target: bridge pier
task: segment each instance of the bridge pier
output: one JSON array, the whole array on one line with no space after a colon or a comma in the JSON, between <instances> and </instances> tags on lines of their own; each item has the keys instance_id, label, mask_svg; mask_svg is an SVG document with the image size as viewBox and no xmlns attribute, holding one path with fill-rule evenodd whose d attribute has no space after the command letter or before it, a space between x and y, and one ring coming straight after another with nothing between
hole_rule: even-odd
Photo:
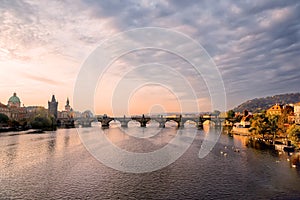
<instances>
[{"instance_id":1,"label":"bridge pier","mask_svg":"<svg viewBox=\"0 0 300 200\"><path fill-rule=\"evenodd\" d=\"M182 121L178 122L178 128L184 128L184 123L185 122Z\"/></svg>"},{"instance_id":2,"label":"bridge pier","mask_svg":"<svg viewBox=\"0 0 300 200\"><path fill-rule=\"evenodd\" d=\"M136 121L140 122L141 126L142 127L146 127L146 124L151 120L150 117L145 117L144 113L141 118L139 117L132 117L132 120L136 120Z\"/></svg>"},{"instance_id":3,"label":"bridge pier","mask_svg":"<svg viewBox=\"0 0 300 200\"><path fill-rule=\"evenodd\" d=\"M219 120L215 120L214 123L215 121L215 126L218 127L222 126L221 125L221 121Z\"/></svg>"},{"instance_id":4,"label":"bridge pier","mask_svg":"<svg viewBox=\"0 0 300 200\"><path fill-rule=\"evenodd\" d=\"M203 118L202 120L200 116L198 119L197 125L196 125L198 129L203 129L203 121L204 123Z\"/></svg>"},{"instance_id":5,"label":"bridge pier","mask_svg":"<svg viewBox=\"0 0 300 200\"><path fill-rule=\"evenodd\" d=\"M103 121L102 123L101 121L101 127L104 128L109 128L109 123L107 123Z\"/></svg>"},{"instance_id":6,"label":"bridge pier","mask_svg":"<svg viewBox=\"0 0 300 200\"><path fill-rule=\"evenodd\" d=\"M185 123L182 118L182 115L180 115L179 118L178 128L184 128L184 123Z\"/></svg>"},{"instance_id":7,"label":"bridge pier","mask_svg":"<svg viewBox=\"0 0 300 200\"><path fill-rule=\"evenodd\" d=\"M141 127L146 127L147 122L145 121L141 121L143 122L139 122L141 123Z\"/></svg>"},{"instance_id":8,"label":"bridge pier","mask_svg":"<svg viewBox=\"0 0 300 200\"><path fill-rule=\"evenodd\" d=\"M159 128L165 128L165 122L159 122Z\"/></svg>"},{"instance_id":9,"label":"bridge pier","mask_svg":"<svg viewBox=\"0 0 300 200\"><path fill-rule=\"evenodd\" d=\"M155 122L156 120L159 124L159 128L165 128L165 124L167 120L165 118L164 119L162 115L160 118L155 118Z\"/></svg>"},{"instance_id":10,"label":"bridge pier","mask_svg":"<svg viewBox=\"0 0 300 200\"><path fill-rule=\"evenodd\" d=\"M197 124L197 128L199 129L203 129L203 122L201 121L200 120Z\"/></svg>"},{"instance_id":11,"label":"bridge pier","mask_svg":"<svg viewBox=\"0 0 300 200\"><path fill-rule=\"evenodd\" d=\"M121 121L121 127L126 128L128 127L128 122L126 121Z\"/></svg>"},{"instance_id":12,"label":"bridge pier","mask_svg":"<svg viewBox=\"0 0 300 200\"><path fill-rule=\"evenodd\" d=\"M130 118L126 118L125 114L123 118L114 118L117 119L119 122L120 120L121 126L121 127L126 128L128 127L128 123L131 119Z\"/></svg>"},{"instance_id":13,"label":"bridge pier","mask_svg":"<svg viewBox=\"0 0 300 200\"><path fill-rule=\"evenodd\" d=\"M113 120L115 119L113 118L111 118L106 116L104 117L103 117L97 120L100 122L101 122L102 129L103 128L109 128L109 123Z\"/></svg>"}]
</instances>

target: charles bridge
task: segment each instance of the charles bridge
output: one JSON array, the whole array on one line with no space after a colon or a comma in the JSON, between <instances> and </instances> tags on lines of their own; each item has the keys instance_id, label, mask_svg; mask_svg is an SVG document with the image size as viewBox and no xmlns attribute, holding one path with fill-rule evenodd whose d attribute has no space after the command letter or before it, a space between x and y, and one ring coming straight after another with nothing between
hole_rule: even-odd
<instances>
[{"instance_id":1,"label":"charles bridge","mask_svg":"<svg viewBox=\"0 0 300 200\"><path fill-rule=\"evenodd\" d=\"M203 123L208 120L213 122L215 126L221 126L221 123L226 119L224 118L220 118L216 116L209 115L191 116L184 116L180 115L170 116L148 116L144 115L138 116L125 117L127 116L121 117L112 117L105 115L104 116L100 116L96 117L98 122L101 122L102 127L104 128L108 128L110 124L110 122L115 121L119 121L121 125L121 127L128 127L128 123L131 121L135 121L139 122L141 127L146 127L147 124L151 121L155 121L159 123L159 128L164 128L167 121L172 121L176 123L177 123L177 127L179 127L183 128L185 123L188 121L192 121L192 122L196 123L197 127L199 128L203 128Z\"/></svg>"},{"instance_id":2,"label":"charles bridge","mask_svg":"<svg viewBox=\"0 0 300 200\"><path fill-rule=\"evenodd\" d=\"M208 120L212 122L216 126L221 126L221 123L226 119L211 115L188 116L177 115L169 116L162 116L164 115L156 116L146 116L146 115L126 117L127 116L119 117L112 117L105 115L99 116L84 118L61 118L57 119L57 126L62 127L68 128L81 126L84 127L91 127L92 122L100 122L103 129L104 128L109 128L110 124L113 121L121 123L121 127L128 127L128 123L131 121L139 122L141 127L146 127L146 125L152 121L159 123L159 128L164 128L166 123L171 121L177 123L177 127L183 128L185 123L188 121L194 122L198 128L203 128L203 123Z\"/></svg>"}]
</instances>

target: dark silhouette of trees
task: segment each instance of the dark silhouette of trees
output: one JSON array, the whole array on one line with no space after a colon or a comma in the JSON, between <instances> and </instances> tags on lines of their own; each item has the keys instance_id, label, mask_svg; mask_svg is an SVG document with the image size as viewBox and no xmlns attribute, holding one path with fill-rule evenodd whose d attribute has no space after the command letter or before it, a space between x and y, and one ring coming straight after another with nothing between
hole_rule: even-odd
<instances>
[{"instance_id":1,"label":"dark silhouette of trees","mask_svg":"<svg viewBox=\"0 0 300 200\"><path fill-rule=\"evenodd\" d=\"M2 113L0 113L0 123L5 124L7 124L9 121L9 117L6 115Z\"/></svg>"},{"instance_id":2,"label":"dark silhouette of trees","mask_svg":"<svg viewBox=\"0 0 300 200\"><path fill-rule=\"evenodd\" d=\"M37 129L42 129L52 127L52 122L50 118L49 117L41 116L38 115L33 118L33 119L30 123L32 128Z\"/></svg>"},{"instance_id":3,"label":"dark silhouette of trees","mask_svg":"<svg viewBox=\"0 0 300 200\"><path fill-rule=\"evenodd\" d=\"M292 143L296 145L300 143L300 126L299 126L295 124L291 125L287 130L288 137L291 141Z\"/></svg>"}]
</instances>

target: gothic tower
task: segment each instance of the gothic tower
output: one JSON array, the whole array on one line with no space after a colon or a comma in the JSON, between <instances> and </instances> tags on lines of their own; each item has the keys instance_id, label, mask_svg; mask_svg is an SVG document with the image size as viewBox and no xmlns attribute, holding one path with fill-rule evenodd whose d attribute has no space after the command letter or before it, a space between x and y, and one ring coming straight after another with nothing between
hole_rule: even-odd
<instances>
[{"instance_id":1,"label":"gothic tower","mask_svg":"<svg viewBox=\"0 0 300 200\"><path fill-rule=\"evenodd\" d=\"M53 94L51 102L49 100L48 103L48 112L49 114L54 116L55 120L57 117L58 103L55 98L55 94L54 96Z\"/></svg>"},{"instance_id":2,"label":"gothic tower","mask_svg":"<svg viewBox=\"0 0 300 200\"><path fill-rule=\"evenodd\" d=\"M65 106L65 110L69 112L71 111L71 107L69 103L69 98L67 98L66 105Z\"/></svg>"}]
</instances>

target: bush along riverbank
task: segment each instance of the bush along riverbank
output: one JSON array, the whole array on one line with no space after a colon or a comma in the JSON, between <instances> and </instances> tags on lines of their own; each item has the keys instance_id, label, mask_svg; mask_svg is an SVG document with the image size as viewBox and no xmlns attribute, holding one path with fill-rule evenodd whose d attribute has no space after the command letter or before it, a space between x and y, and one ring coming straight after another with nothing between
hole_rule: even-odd
<instances>
[{"instance_id":1,"label":"bush along riverbank","mask_svg":"<svg viewBox=\"0 0 300 200\"><path fill-rule=\"evenodd\" d=\"M300 150L296 147L297 146L292 145L291 141L288 140L284 138L275 140L275 141L272 139L261 138L253 137L249 137L248 139L247 146L259 149L270 149L280 151L292 152L296 152Z\"/></svg>"}]
</instances>

